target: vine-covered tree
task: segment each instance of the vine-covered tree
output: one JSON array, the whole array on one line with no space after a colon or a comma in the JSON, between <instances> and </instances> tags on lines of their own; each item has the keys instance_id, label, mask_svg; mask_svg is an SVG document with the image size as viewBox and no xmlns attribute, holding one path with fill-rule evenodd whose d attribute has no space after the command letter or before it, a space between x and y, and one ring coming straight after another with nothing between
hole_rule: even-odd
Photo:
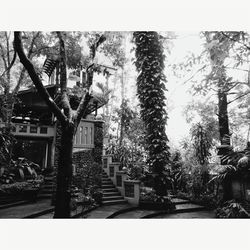
<instances>
[{"instance_id":1,"label":"vine-covered tree","mask_svg":"<svg viewBox=\"0 0 250 250\"><path fill-rule=\"evenodd\" d=\"M147 145L146 147L148 154L148 163L153 174L156 174L154 187L157 194L161 195L165 195L166 191L163 179L163 171L166 165L169 161L169 148L167 144L168 138L165 132L165 128L167 119L167 114L165 108L165 97L164 93L166 80L165 76L163 72L164 68L164 51L162 43L162 37L156 32L134 32L133 35L134 41L136 46L135 51L136 60L135 64L138 72L139 72L137 79L137 91L140 103L141 112L141 116L146 128L146 141Z\"/></svg>"}]
</instances>

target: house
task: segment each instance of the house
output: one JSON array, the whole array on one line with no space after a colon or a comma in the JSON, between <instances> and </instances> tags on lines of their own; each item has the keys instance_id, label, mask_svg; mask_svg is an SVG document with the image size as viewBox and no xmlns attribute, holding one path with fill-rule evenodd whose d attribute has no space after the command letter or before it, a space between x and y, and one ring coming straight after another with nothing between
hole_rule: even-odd
<instances>
[{"instance_id":1,"label":"house","mask_svg":"<svg viewBox=\"0 0 250 250\"><path fill-rule=\"evenodd\" d=\"M24 157L38 164L44 169L56 172L58 157L60 148L60 126L55 117L50 111L47 105L39 95L35 87L17 92L17 101L14 106L13 115L11 119L12 127L12 132L17 141L13 149L13 158ZM77 182L82 182L81 177L87 171L96 163L101 166L102 161L103 141L103 125L104 123L97 114L98 109L105 105L105 102L100 95L93 93L88 106L87 116L81 120L74 139L73 154L73 175L80 177ZM57 102L58 90L58 86L55 84L50 84L45 86L51 97ZM80 100L74 93L73 89L69 89L70 102L73 109L77 107ZM4 127L6 123L0 122L0 127Z\"/></svg>"}]
</instances>

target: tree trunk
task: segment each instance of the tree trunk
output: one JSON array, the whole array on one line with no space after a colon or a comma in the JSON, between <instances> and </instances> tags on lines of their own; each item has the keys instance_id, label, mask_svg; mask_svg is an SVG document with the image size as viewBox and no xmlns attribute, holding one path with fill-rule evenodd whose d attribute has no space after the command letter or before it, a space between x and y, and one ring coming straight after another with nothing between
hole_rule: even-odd
<instances>
[{"instance_id":1,"label":"tree trunk","mask_svg":"<svg viewBox=\"0 0 250 250\"><path fill-rule=\"evenodd\" d=\"M219 90L218 93L218 99L219 117L219 129L220 139L221 145L230 145L230 136L229 127L228 114L227 105L228 107L227 100L227 94L223 91Z\"/></svg>"},{"instance_id":2,"label":"tree trunk","mask_svg":"<svg viewBox=\"0 0 250 250\"><path fill-rule=\"evenodd\" d=\"M74 130L74 126L70 124L62 125L61 146L59 156L59 160L57 178L56 198L55 205L55 211L54 218L70 218L70 204L71 194L72 168L72 162L73 144Z\"/></svg>"},{"instance_id":3,"label":"tree trunk","mask_svg":"<svg viewBox=\"0 0 250 250\"><path fill-rule=\"evenodd\" d=\"M120 133L119 146L121 146L123 142L124 134L124 113L123 115L124 110L124 106L125 94L124 77L124 68L122 68L121 83L121 98L122 100L120 108L121 110L120 128Z\"/></svg>"}]
</instances>

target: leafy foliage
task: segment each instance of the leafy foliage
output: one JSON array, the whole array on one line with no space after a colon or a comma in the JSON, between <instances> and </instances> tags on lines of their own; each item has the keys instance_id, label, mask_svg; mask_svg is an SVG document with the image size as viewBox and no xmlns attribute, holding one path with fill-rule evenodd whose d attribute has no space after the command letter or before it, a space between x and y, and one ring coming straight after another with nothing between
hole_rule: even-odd
<instances>
[{"instance_id":1,"label":"leafy foliage","mask_svg":"<svg viewBox=\"0 0 250 250\"><path fill-rule=\"evenodd\" d=\"M250 156L249 145L248 143L248 147L245 151L237 152L232 151L222 157L222 161L229 165L221 165L217 172L218 172L216 176L211 179L210 182L215 181L223 182L225 179L230 178L237 175L243 176L247 176L249 174L250 164Z\"/></svg>"},{"instance_id":2,"label":"leafy foliage","mask_svg":"<svg viewBox=\"0 0 250 250\"><path fill-rule=\"evenodd\" d=\"M209 134L208 133L200 123L199 123L192 127L192 129L191 132L193 144L193 146L195 150L195 155L197 158L198 162L202 165L203 165L208 162L208 160L211 154L210 155L210 151L212 144L211 138L209 138Z\"/></svg>"},{"instance_id":3,"label":"leafy foliage","mask_svg":"<svg viewBox=\"0 0 250 250\"><path fill-rule=\"evenodd\" d=\"M31 179L35 179L41 171L41 169L39 165L26 159L27 158L19 158L15 161L11 160L11 162L10 166L3 168L2 167L3 171L1 171L0 180L1 183L12 183L16 181L26 180Z\"/></svg>"},{"instance_id":4,"label":"leafy foliage","mask_svg":"<svg viewBox=\"0 0 250 250\"><path fill-rule=\"evenodd\" d=\"M123 168L127 169L133 178L133 180L136 175L138 179L138 176L141 171L142 174L143 170L143 166L140 164L145 162L145 156L144 149L141 147L134 147L129 141L125 142L121 145L119 145L118 141L114 140L112 140L109 145L109 146L107 150L107 154L111 154L113 156L113 160L121 163Z\"/></svg>"},{"instance_id":5,"label":"leafy foliage","mask_svg":"<svg viewBox=\"0 0 250 250\"><path fill-rule=\"evenodd\" d=\"M4 167L10 162L11 158L11 148L13 144L14 140L13 136L10 134L5 132L4 130L0 129L0 167Z\"/></svg>"},{"instance_id":6,"label":"leafy foliage","mask_svg":"<svg viewBox=\"0 0 250 250\"><path fill-rule=\"evenodd\" d=\"M32 180L17 182L9 184L2 184L0 188L0 194L3 195L18 195L22 194L25 190L34 189L39 189L43 183L44 182L44 178L42 176L38 176L36 179Z\"/></svg>"},{"instance_id":7,"label":"leafy foliage","mask_svg":"<svg viewBox=\"0 0 250 250\"><path fill-rule=\"evenodd\" d=\"M160 196L156 194L154 190L142 190L140 196L140 205L145 208L158 209L156 208L163 209L171 209L171 210L175 208L175 206L171 199L172 198L170 198L166 196ZM150 205L151 203L151 207Z\"/></svg>"},{"instance_id":8,"label":"leafy foliage","mask_svg":"<svg viewBox=\"0 0 250 250\"><path fill-rule=\"evenodd\" d=\"M156 32L134 32L133 36L136 47L135 52L136 60L135 64L138 72L139 72L137 79L137 89L141 110L141 116L146 128L146 139L148 155L148 163L153 172L161 174L169 160L169 148L167 144L168 140L165 130L167 115L165 109L165 101L164 90L166 90L165 85L166 80L163 72L164 68L164 57L162 42L162 37Z\"/></svg>"},{"instance_id":9,"label":"leafy foliage","mask_svg":"<svg viewBox=\"0 0 250 250\"><path fill-rule=\"evenodd\" d=\"M221 207L216 210L216 217L219 218L249 218L250 215L249 214L244 208L243 206L234 200L230 200L230 201L225 202Z\"/></svg>"}]
</instances>

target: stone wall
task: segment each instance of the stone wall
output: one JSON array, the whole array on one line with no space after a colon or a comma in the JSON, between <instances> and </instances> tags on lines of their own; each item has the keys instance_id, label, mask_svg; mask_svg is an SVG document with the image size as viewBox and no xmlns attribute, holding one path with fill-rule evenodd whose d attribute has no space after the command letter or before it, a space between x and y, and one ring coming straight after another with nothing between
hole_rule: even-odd
<instances>
[{"instance_id":1,"label":"stone wall","mask_svg":"<svg viewBox=\"0 0 250 250\"><path fill-rule=\"evenodd\" d=\"M104 137L103 124L105 124L101 121L97 122L95 122L94 127L94 148L92 153L93 155L94 161L100 164L102 164L102 160L103 144L103 135Z\"/></svg>"}]
</instances>

